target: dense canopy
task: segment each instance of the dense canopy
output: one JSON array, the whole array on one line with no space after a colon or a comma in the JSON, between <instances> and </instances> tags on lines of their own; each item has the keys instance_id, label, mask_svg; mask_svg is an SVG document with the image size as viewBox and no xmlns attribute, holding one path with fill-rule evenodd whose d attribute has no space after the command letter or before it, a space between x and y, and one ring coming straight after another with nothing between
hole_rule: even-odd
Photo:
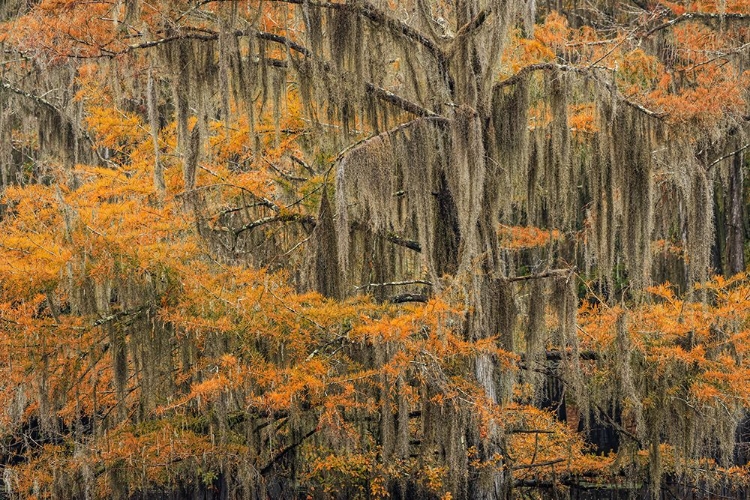
<instances>
[{"instance_id":1,"label":"dense canopy","mask_svg":"<svg viewBox=\"0 0 750 500\"><path fill-rule=\"evenodd\" d=\"M5 0L0 6L0 461L6 495L12 498L376 498L510 499L593 493L676 498L745 497L750 491L750 277L745 273L750 231L746 179L750 155L750 7L747 0L650 1L422 0L94 0Z\"/></svg>"}]
</instances>

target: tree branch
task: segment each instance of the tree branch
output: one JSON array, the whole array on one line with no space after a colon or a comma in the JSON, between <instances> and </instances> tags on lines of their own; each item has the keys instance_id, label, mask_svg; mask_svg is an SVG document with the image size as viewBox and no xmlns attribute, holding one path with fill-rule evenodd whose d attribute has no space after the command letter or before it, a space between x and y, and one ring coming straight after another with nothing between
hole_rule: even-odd
<instances>
[{"instance_id":1,"label":"tree branch","mask_svg":"<svg viewBox=\"0 0 750 500\"><path fill-rule=\"evenodd\" d=\"M445 124L449 123L449 119L438 115L432 116L424 116L405 123L403 123L389 130L362 139L347 146L337 154L332 163L336 163L342 159L353 150L362 146L377 138L382 138L423 122L423 120L426 120L440 124Z\"/></svg>"},{"instance_id":2,"label":"tree branch","mask_svg":"<svg viewBox=\"0 0 750 500\"><path fill-rule=\"evenodd\" d=\"M0 80L0 87L8 91L27 98L37 103L54 111L59 114L61 114L60 110L54 105L50 102L43 98L35 95L29 92L25 91L10 84L4 80Z\"/></svg>"},{"instance_id":3,"label":"tree branch","mask_svg":"<svg viewBox=\"0 0 750 500\"><path fill-rule=\"evenodd\" d=\"M614 91L618 100L631 107L653 118L662 119L668 114L653 111L638 103L628 99L609 83L598 78L592 71L596 69L603 69L599 66L590 66L585 68L581 68L569 65L552 63L539 63L524 67L512 76L495 84L497 88L516 84L533 72L542 71L553 71L551 70L574 72L594 80L604 86L610 91Z\"/></svg>"},{"instance_id":4,"label":"tree branch","mask_svg":"<svg viewBox=\"0 0 750 500\"><path fill-rule=\"evenodd\" d=\"M416 241L406 239L392 233L388 233L385 238L392 243L396 245L402 246L417 252L421 252L421 245Z\"/></svg>"},{"instance_id":5,"label":"tree branch","mask_svg":"<svg viewBox=\"0 0 750 500\"><path fill-rule=\"evenodd\" d=\"M750 148L750 143L749 143L736 150L732 152L726 154L712 161L707 167L707 171L712 169L715 165L726 159L730 158L746 149Z\"/></svg>"},{"instance_id":6,"label":"tree branch","mask_svg":"<svg viewBox=\"0 0 750 500\"><path fill-rule=\"evenodd\" d=\"M427 36L406 23L388 16L385 12L379 9L369 2L355 3L313 2L307 2L308 6L350 12L361 16L372 22L386 27L394 33L402 36L417 43L422 46L431 54L435 57L442 74L447 77L447 71L448 65L445 53ZM301 5L306 2L303 0L272 0L270 1Z\"/></svg>"},{"instance_id":7,"label":"tree branch","mask_svg":"<svg viewBox=\"0 0 750 500\"><path fill-rule=\"evenodd\" d=\"M454 41L468 35L475 30L481 27L492 12L492 8L487 8L481 12L471 20L467 23L458 29L455 36Z\"/></svg>"},{"instance_id":8,"label":"tree branch","mask_svg":"<svg viewBox=\"0 0 750 500\"><path fill-rule=\"evenodd\" d=\"M397 95L387 90L376 86L369 82L365 83L366 90L377 98L381 100L389 103L419 117L439 118L441 116L436 113L420 106Z\"/></svg>"},{"instance_id":9,"label":"tree branch","mask_svg":"<svg viewBox=\"0 0 750 500\"><path fill-rule=\"evenodd\" d=\"M513 470L518 470L531 468L547 466L556 464L562 462L566 460L565 458L558 458L560 459L548 460L550 461L541 462L530 464L525 464L513 466L510 468Z\"/></svg>"},{"instance_id":10,"label":"tree branch","mask_svg":"<svg viewBox=\"0 0 750 500\"><path fill-rule=\"evenodd\" d=\"M573 353L569 350L565 351L555 350L546 350L544 353L544 361L560 361L566 358L570 358ZM588 361L601 359L598 352L591 350L586 350L584 351L580 351L578 356L580 360ZM520 358L519 369L529 369L526 364L527 360L527 357L525 353L519 354Z\"/></svg>"},{"instance_id":11,"label":"tree branch","mask_svg":"<svg viewBox=\"0 0 750 500\"><path fill-rule=\"evenodd\" d=\"M368 288L390 286L400 286L420 284L420 285L433 286L432 282L427 281L423 280L408 280L404 281L389 282L377 283L371 283L355 287L354 290L359 290Z\"/></svg>"},{"instance_id":12,"label":"tree branch","mask_svg":"<svg viewBox=\"0 0 750 500\"><path fill-rule=\"evenodd\" d=\"M509 282L515 282L532 280L537 279L541 279L553 277L562 276L570 274L574 272L574 268L568 268L564 269L556 269L550 270L540 273L528 275L512 277L503 278L504 281Z\"/></svg>"},{"instance_id":13,"label":"tree branch","mask_svg":"<svg viewBox=\"0 0 750 500\"><path fill-rule=\"evenodd\" d=\"M365 82L365 90L381 101L387 102L418 117L443 118L436 113L387 90L377 86L370 82ZM307 47L292 41L288 37L252 29L250 30L237 30L232 33L237 37L249 36L283 45L293 51L314 60L315 56ZM219 39L219 33L206 30L202 33L187 33L169 37L164 37L157 40L130 45L124 52L129 52L133 50L152 47L162 44L174 42L179 40L192 39L204 41L214 41ZM285 61L270 59L265 63L286 68ZM325 61L321 61L321 67L327 71L332 71L331 65ZM290 1L288 0L275 0L279 1Z\"/></svg>"},{"instance_id":14,"label":"tree branch","mask_svg":"<svg viewBox=\"0 0 750 500\"><path fill-rule=\"evenodd\" d=\"M258 227L272 223L279 222L291 222L296 221L315 225L316 223L315 218L309 215L305 215L297 213L293 213L289 214L284 214L271 216L262 218L249 223L239 228L232 231L236 237L237 236L246 231L250 231Z\"/></svg>"},{"instance_id":15,"label":"tree branch","mask_svg":"<svg viewBox=\"0 0 750 500\"><path fill-rule=\"evenodd\" d=\"M728 20L740 21L745 20L750 20L750 14L730 13L720 14L716 13L694 12L689 12L678 16L666 22L651 29L644 34L643 37L647 37L658 31L668 28L680 23L692 20L717 20L721 21Z\"/></svg>"},{"instance_id":16,"label":"tree branch","mask_svg":"<svg viewBox=\"0 0 750 500\"><path fill-rule=\"evenodd\" d=\"M118 311L108 316L100 318L93 322L93 326L100 326L107 323L117 320L124 317L138 314L144 311L151 306L143 306L134 310Z\"/></svg>"},{"instance_id":17,"label":"tree branch","mask_svg":"<svg viewBox=\"0 0 750 500\"><path fill-rule=\"evenodd\" d=\"M260 473L263 475L268 473L273 467L276 463L282 459L289 453L298 447L308 438L314 435L318 430L317 428L313 428L304 435L296 442L291 444L284 448L278 453L264 466L260 469Z\"/></svg>"}]
</instances>

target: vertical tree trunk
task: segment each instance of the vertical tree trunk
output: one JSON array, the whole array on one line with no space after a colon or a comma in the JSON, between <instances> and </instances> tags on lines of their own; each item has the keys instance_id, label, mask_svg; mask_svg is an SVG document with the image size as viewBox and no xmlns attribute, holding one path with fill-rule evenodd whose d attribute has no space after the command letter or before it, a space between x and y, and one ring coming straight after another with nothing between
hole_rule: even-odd
<instances>
[{"instance_id":1,"label":"vertical tree trunk","mask_svg":"<svg viewBox=\"0 0 750 500\"><path fill-rule=\"evenodd\" d=\"M744 157L741 152L734 155L730 168L729 177L729 194L727 202L728 217L727 232L727 263L726 268L728 273L731 275L745 271L744 246L744 206L743 194L744 188L743 170Z\"/></svg>"},{"instance_id":2,"label":"vertical tree trunk","mask_svg":"<svg viewBox=\"0 0 750 500\"><path fill-rule=\"evenodd\" d=\"M148 71L147 92L147 107L150 130L154 151L154 184L159 193L164 193L166 189L163 166L161 162L160 151L158 140L158 118L156 109L158 104L156 93L154 80L151 67L150 66Z\"/></svg>"},{"instance_id":3,"label":"vertical tree trunk","mask_svg":"<svg viewBox=\"0 0 750 500\"><path fill-rule=\"evenodd\" d=\"M726 191L721 183L717 182L714 191L714 240L711 250L711 262L712 272L716 274L724 274L724 266L723 259L726 249L727 238L726 231L726 224L729 218L724 208L726 204ZM667 278L661 277L656 278L661 281L667 281Z\"/></svg>"}]
</instances>

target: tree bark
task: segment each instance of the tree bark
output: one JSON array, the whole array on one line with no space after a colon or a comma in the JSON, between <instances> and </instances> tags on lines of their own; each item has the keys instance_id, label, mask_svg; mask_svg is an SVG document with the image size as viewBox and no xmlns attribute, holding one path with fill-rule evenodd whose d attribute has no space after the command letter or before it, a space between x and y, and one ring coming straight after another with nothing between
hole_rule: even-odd
<instances>
[{"instance_id":1,"label":"tree bark","mask_svg":"<svg viewBox=\"0 0 750 500\"><path fill-rule=\"evenodd\" d=\"M743 171L744 157L743 152L737 152L734 156L731 163L729 175L729 194L727 202L728 223L727 226L727 262L726 269L730 275L739 273L745 271L744 246L744 207L743 196L744 186Z\"/></svg>"}]
</instances>

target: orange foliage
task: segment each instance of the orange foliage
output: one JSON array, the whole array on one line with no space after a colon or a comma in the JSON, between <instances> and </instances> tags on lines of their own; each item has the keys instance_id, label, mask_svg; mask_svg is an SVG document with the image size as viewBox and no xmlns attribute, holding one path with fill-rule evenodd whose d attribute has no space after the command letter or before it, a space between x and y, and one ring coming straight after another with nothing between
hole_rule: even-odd
<instances>
[{"instance_id":1,"label":"orange foliage","mask_svg":"<svg viewBox=\"0 0 750 500\"><path fill-rule=\"evenodd\" d=\"M534 227L512 226L507 226L501 225L499 229L500 247L516 250L545 246L562 239L562 235L559 230L554 229L546 230Z\"/></svg>"},{"instance_id":2,"label":"orange foliage","mask_svg":"<svg viewBox=\"0 0 750 500\"><path fill-rule=\"evenodd\" d=\"M0 248L0 429L9 434L32 424L54 439L22 449L17 465L6 465L6 481L18 497L51 497L59 477L94 478L92 496L111 497L125 480L143 494L196 478L209 486L223 470L244 470L249 476L276 464L291 450L303 457L300 476L314 494L342 491L365 497L386 498L390 482L410 477L436 497L451 498L449 471L432 450L415 460L406 450L386 461L371 422L398 413L408 438L418 441L426 433L410 415L425 407L447 416L469 415L479 441L503 438L504 452L483 456L478 446L467 446L470 475L499 470L518 480L557 481L560 476L615 480L622 457L595 455L579 433L549 411L528 404L530 390L516 383L532 361L503 347L499 339L519 332L483 331L481 338L466 337L466 322L475 315L459 292L433 282L436 291L425 304L387 304L362 296L339 301L300 291L300 277L284 270L285 263L301 259L314 229L291 230L276 221L314 220L337 153L326 144L311 144L298 82L284 83L277 118L263 96L250 104L257 123L237 112L239 104L230 99L230 116L209 118L195 189L186 193L173 120L152 134L143 102L125 104L145 82L147 64L130 44L131 35L195 32L210 37L209 21L181 27L180 20L197 5L182 0L141 4L140 25L123 26L124 4L44 0L23 16L0 24L0 42L53 67L71 58L112 57L117 64L83 63L76 68L70 97L80 108L89 146L103 156L99 165L78 164L68 168L44 157L44 182L24 182L3 187ZM717 277L689 293L709 296L706 302L679 295L669 283L653 286L637 297L612 306L596 296L580 303L575 349L596 354L580 366L589 388L606 392L624 371L618 355L664 386L644 385L622 402L622 414L683 402L696 411L750 407L750 279L740 274L730 279ZM620 27L601 33L592 27L572 28L562 14L552 11L527 39L514 30L502 56L503 78L535 65L551 64L613 86L606 91L663 114L668 123L712 130L719 124L744 117L750 77L724 61L745 41L748 34L687 21L670 26L671 61L651 52L637 39L656 22L645 14L638 29ZM304 43L303 22L293 20L295 5L250 2L239 15L258 19L257 29ZM560 229L502 225L497 228L500 248L517 251L568 243ZM568 125L578 140L600 131L596 106L588 96L569 96ZM516 391L508 400L493 401L475 379L476 359L488 359ZM690 12L748 13L747 0L659 3L674 15ZM530 80L529 128L541 130L552 122L550 106L533 98L541 79ZM12 130L11 141L17 149L39 150L39 139L29 131ZM118 66L132 72L131 89L112 89ZM200 2L205 19L227 14L221 2ZM154 186L157 142L167 187L161 192ZM663 239L654 243L653 252L685 254L678 245ZM260 54L293 65L286 45ZM740 479L747 469L712 467L711 473ZM557 333L564 327L556 314L545 314L544 327ZM249 247L264 249L265 259L242 254ZM363 350L373 353L367 366L356 356ZM375 127L357 122L362 137ZM388 63L397 74L402 62L396 57ZM20 75L30 67L26 59L17 66ZM564 344L560 353L579 352ZM334 118L325 127L340 128Z\"/></svg>"}]
</instances>

